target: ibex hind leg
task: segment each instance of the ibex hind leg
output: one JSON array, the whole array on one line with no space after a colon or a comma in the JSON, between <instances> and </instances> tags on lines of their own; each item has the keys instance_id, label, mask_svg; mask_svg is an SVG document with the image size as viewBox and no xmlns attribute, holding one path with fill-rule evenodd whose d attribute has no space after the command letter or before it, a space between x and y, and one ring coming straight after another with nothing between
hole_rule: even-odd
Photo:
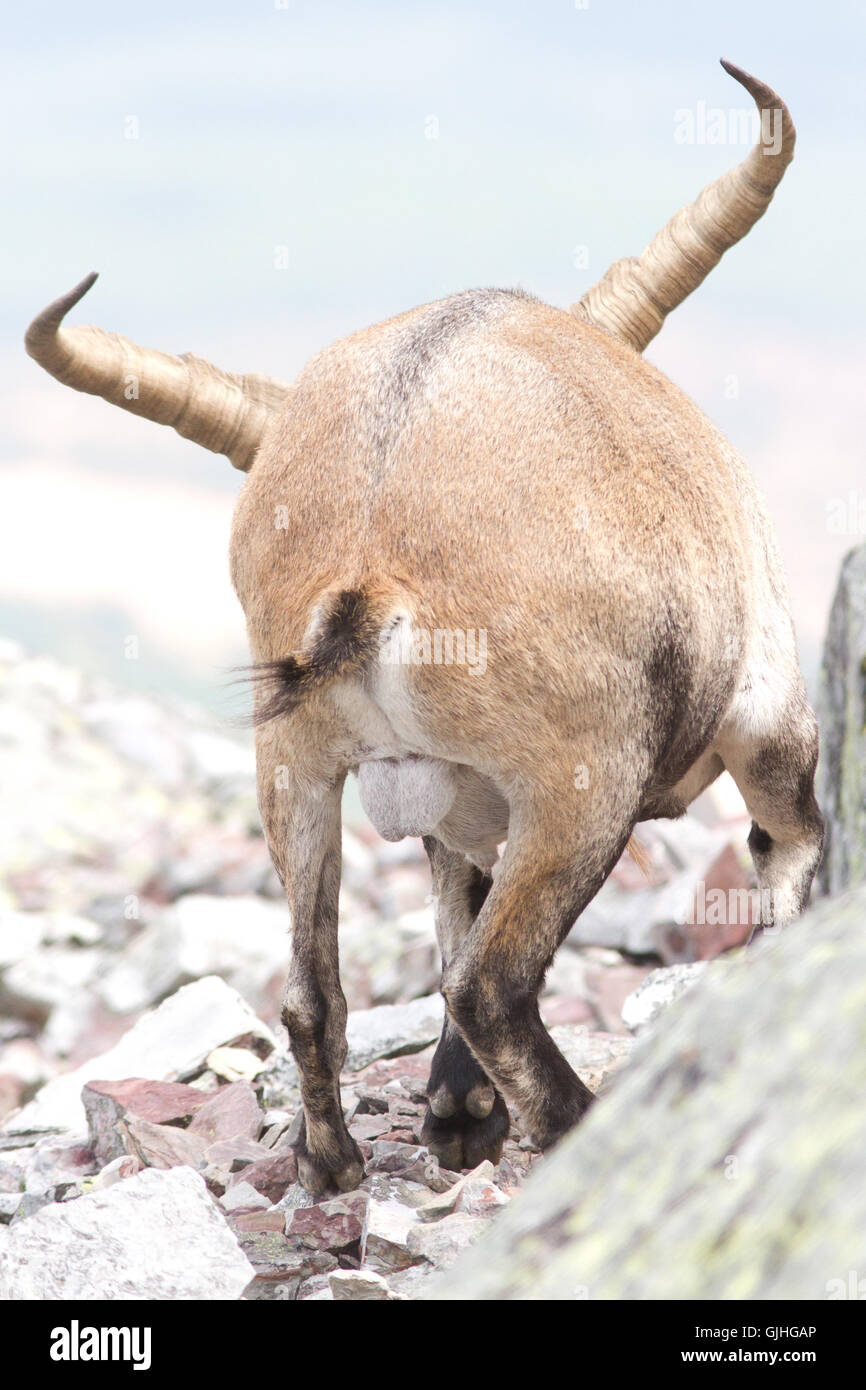
<instances>
[{"instance_id":1,"label":"ibex hind leg","mask_svg":"<svg viewBox=\"0 0 866 1390\"><path fill-rule=\"evenodd\" d=\"M319 780L280 763L273 750L279 745L272 724L259 735L257 752L259 800L267 843L285 888L292 919L292 957L284 995L282 1016L299 1072L304 1115L301 1133L296 1144L300 1182L316 1198L329 1189L349 1190L363 1180L364 1168L359 1148L347 1131L340 1100L340 1073L346 1059L346 1001L340 984L337 930L341 864L340 777L324 776Z\"/></svg>"},{"instance_id":2,"label":"ibex hind leg","mask_svg":"<svg viewBox=\"0 0 866 1390\"><path fill-rule=\"evenodd\" d=\"M498 1091L517 1108L524 1130L544 1150L579 1120L594 1098L555 1045L539 1017L537 995L553 955L576 918L602 885L626 845L645 789L636 772L640 762L637 752L629 763L615 749L609 758L597 751L588 789L576 790L572 783L528 795L514 811L511 832L499 871L474 924L443 970L443 990L449 1015ZM562 766L573 768L576 758L564 756ZM634 786L628 786L632 767Z\"/></svg>"},{"instance_id":3,"label":"ibex hind leg","mask_svg":"<svg viewBox=\"0 0 866 1390\"><path fill-rule=\"evenodd\" d=\"M782 927L797 917L807 905L813 878L820 861L824 837L824 822L814 794L814 777L818 754L818 738L816 720L802 692L796 689L767 732L746 735L735 725L725 728L715 744L742 795L753 821L748 841L756 871L760 905L757 925Z\"/></svg>"},{"instance_id":4,"label":"ibex hind leg","mask_svg":"<svg viewBox=\"0 0 866 1390\"><path fill-rule=\"evenodd\" d=\"M421 1138L444 1167L453 1170L474 1167L486 1159L498 1164L510 1124L507 1106L451 1019L447 1015L433 1061L428 1088L428 1102ZM444 969L465 938L492 887L492 878L471 864L462 853L448 848L433 837L424 837L424 845L430 862L436 906L436 925Z\"/></svg>"}]
</instances>

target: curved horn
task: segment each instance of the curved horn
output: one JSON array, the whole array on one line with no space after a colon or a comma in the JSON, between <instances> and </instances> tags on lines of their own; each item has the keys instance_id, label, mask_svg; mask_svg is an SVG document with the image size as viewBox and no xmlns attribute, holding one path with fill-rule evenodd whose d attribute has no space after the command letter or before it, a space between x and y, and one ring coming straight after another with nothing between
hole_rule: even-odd
<instances>
[{"instance_id":1,"label":"curved horn","mask_svg":"<svg viewBox=\"0 0 866 1390\"><path fill-rule=\"evenodd\" d=\"M268 420L281 408L290 386L263 375L233 375L190 353L177 356L137 346L120 335L94 327L61 328L65 315L79 302L98 278L93 272L68 293L57 300L35 318L25 336L26 351L54 377L73 388L99 396L117 406L154 421L172 426L178 433L212 451L227 455L236 469L249 471Z\"/></svg>"},{"instance_id":2,"label":"curved horn","mask_svg":"<svg viewBox=\"0 0 866 1390\"><path fill-rule=\"evenodd\" d=\"M614 263L600 280L569 311L603 328L642 352L662 326L666 315L679 305L703 280L728 248L744 237L766 210L794 152L796 133L790 114L782 99L765 84L723 59L721 66L751 94L761 115L761 138L743 162L705 188L694 202L679 210L637 258L625 258ZM775 141L780 123L781 141Z\"/></svg>"}]
</instances>

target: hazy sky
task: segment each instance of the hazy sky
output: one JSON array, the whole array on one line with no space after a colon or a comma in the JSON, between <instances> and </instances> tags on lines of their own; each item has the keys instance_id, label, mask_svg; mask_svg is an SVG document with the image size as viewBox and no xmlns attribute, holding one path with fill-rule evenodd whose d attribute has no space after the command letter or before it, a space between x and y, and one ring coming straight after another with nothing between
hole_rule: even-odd
<instances>
[{"instance_id":1,"label":"hazy sky","mask_svg":"<svg viewBox=\"0 0 866 1390\"><path fill-rule=\"evenodd\" d=\"M309 355L339 335L412 306L475 285L520 285L559 305L573 302L619 255L636 254L681 204L746 153L735 118L750 102L717 63L725 55L780 90L798 126L797 157L764 220L672 317L647 355L693 396L742 452L762 485L779 531L807 673L813 674L840 558L866 536L864 273L864 10L856 3L637 3L446 4L210 3L81 3L47 4L7 13L3 99L6 291L0 309L5 396L0 521L0 628L142 684L166 681L220 701L220 668L244 656L243 618L228 584L226 553L233 497L242 480L225 460L54 382L24 356L20 340L31 315L93 268L102 276L72 321L96 322L166 351L194 350L228 368L292 378ZM732 143L678 142L676 112L694 112L698 128L714 107L732 112ZM134 673L122 661L123 635L140 635L142 657ZM842 533L831 528L841 511L851 511Z\"/></svg>"}]
</instances>

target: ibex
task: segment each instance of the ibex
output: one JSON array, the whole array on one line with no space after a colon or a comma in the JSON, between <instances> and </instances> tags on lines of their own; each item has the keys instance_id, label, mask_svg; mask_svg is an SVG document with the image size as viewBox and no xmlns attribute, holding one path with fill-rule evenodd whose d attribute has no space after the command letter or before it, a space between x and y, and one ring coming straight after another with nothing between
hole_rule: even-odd
<instances>
[{"instance_id":1,"label":"ibex","mask_svg":"<svg viewBox=\"0 0 866 1390\"><path fill-rule=\"evenodd\" d=\"M422 836L432 871L446 1020L432 1066L423 1140L450 1170L499 1158L512 1104L533 1142L545 1150L583 1115L592 1098L542 1026L536 996L559 943L606 879L642 819L677 816L727 768L754 818L748 839L768 923L786 924L804 907L823 844L823 823L813 792L818 733L801 678L781 565L763 504L744 464L701 411L640 355L666 318L765 211L794 151L795 131L785 104L763 83L725 62L762 113L761 136L745 160L680 210L637 259L620 260L570 309L554 308L519 290L461 292L350 336L316 356L292 386L264 377L230 375L193 356L168 357L96 328L62 328L62 319L94 282L92 275L36 318L26 337L29 354L62 382L173 428L249 472L234 515L230 564L252 647L259 803L267 841L292 912L292 960L282 1012L301 1079L305 1123L297 1146L301 1181L312 1194L357 1186L365 1170L341 1111L339 1077L345 1058L346 1003L339 980L337 920L341 864L341 793L347 772L357 773L367 815L386 837ZM462 636L465 660L436 659L440 635Z\"/></svg>"}]
</instances>

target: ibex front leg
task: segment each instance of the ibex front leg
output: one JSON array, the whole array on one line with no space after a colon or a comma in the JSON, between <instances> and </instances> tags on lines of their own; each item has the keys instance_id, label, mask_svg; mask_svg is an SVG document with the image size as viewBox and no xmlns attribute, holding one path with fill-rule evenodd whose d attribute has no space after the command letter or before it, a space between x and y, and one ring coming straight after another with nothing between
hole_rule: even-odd
<instances>
[{"instance_id":1,"label":"ibex front leg","mask_svg":"<svg viewBox=\"0 0 866 1390\"><path fill-rule=\"evenodd\" d=\"M338 902L341 867L340 777L325 784L268 761L266 771L260 758L260 802L268 845L285 887L292 918L292 958L281 1013L300 1075L305 1122L296 1145L300 1182L316 1198L332 1186L344 1191L356 1187L364 1176L362 1155L346 1127L340 1102L339 1077L346 1058L346 1003L339 979L338 940Z\"/></svg>"}]
</instances>

